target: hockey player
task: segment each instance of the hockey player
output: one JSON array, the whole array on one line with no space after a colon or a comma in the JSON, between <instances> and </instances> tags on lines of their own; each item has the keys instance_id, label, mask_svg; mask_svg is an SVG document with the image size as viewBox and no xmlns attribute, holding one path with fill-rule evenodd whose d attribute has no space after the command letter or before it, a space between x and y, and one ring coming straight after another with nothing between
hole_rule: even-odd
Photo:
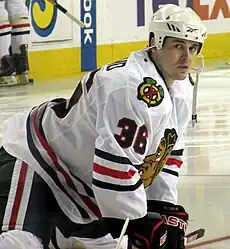
<instances>
[{"instance_id":1,"label":"hockey player","mask_svg":"<svg viewBox=\"0 0 230 249\"><path fill-rule=\"evenodd\" d=\"M24 0L0 0L0 85L13 85L17 83L15 75L27 75L29 68L28 64L27 47L29 42L30 28L30 24L28 15L28 11ZM24 79L27 77L20 77L20 79Z\"/></svg>"},{"instance_id":2,"label":"hockey player","mask_svg":"<svg viewBox=\"0 0 230 249\"><path fill-rule=\"evenodd\" d=\"M47 248L55 225L65 237L74 237L85 238L86 248L116 248L116 243L126 218L131 218L126 232L131 248L153 248L184 249L184 234L187 225L188 215L182 206L176 206L176 185L183 149L183 134L191 116L192 87L188 79L188 74L196 57L201 51L206 35L206 29L199 17L190 9L172 5L165 5L153 15L150 24L150 47L146 50L132 53L129 57L118 62L107 65L84 76L77 86L70 99L54 99L14 116L5 122L3 137L3 146L0 151L0 220L1 226L0 249L37 248ZM92 242L112 235L112 239L106 244L92 247Z\"/></svg>"}]
</instances>

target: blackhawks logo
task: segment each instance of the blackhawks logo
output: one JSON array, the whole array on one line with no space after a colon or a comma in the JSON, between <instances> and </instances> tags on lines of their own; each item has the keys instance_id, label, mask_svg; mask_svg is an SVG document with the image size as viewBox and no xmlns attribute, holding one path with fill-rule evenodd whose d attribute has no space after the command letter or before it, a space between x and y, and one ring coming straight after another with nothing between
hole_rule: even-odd
<instances>
[{"instance_id":1,"label":"blackhawks logo","mask_svg":"<svg viewBox=\"0 0 230 249\"><path fill-rule=\"evenodd\" d=\"M151 155L146 156L144 160L144 163L138 167L141 178L143 182L145 188L146 188L151 185L153 181L156 177L161 171L165 165L177 140L178 135L177 134L175 129L166 129L164 133L164 137L162 138L158 147L155 153Z\"/></svg>"},{"instance_id":2,"label":"blackhawks logo","mask_svg":"<svg viewBox=\"0 0 230 249\"><path fill-rule=\"evenodd\" d=\"M164 97L164 91L162 87L163 86L157 85L157 81L149 77L145 77L143 82L138 86L137 93L137 99L140 100L144 101L147 105L148 107L152 107L157 106L161 103Z\"/></svg>"}]
</instances>

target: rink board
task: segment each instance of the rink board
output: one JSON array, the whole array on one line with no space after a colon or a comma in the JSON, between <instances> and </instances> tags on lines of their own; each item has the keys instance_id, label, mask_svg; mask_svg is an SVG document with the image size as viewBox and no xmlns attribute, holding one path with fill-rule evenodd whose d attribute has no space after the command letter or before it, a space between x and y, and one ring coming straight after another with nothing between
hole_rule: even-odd
<instances>
[{"instance_id":1,"label":"rink board","mask_svg":"<svg viewBox=\"0 0 230 249\"><path fill-rule=\"evenodd\" d=\"M85 23L85 28L81 28L47 2L44 6L41 1L31 1L27 0L30 13L32 26L30 50L29 56L31 68L31 75L34 79L59 76L79 73L93 70L100 66L109 62L114 61L126 56L132 52L146 47L148 38L148 23L153 12L163 4L168 3L178 3L182 6L188 6L193 8L201 18L208 29L208 35L203 52L207 64L211 61L215 60L226 62L230 57L230 51L229 47L230 41L230 4L229 0L206 0L205 3L195 0L118 0L114 1L108 0L101 1L97 0L63 0L61 4L73 14Z\"/></svg>"}]
</instances>

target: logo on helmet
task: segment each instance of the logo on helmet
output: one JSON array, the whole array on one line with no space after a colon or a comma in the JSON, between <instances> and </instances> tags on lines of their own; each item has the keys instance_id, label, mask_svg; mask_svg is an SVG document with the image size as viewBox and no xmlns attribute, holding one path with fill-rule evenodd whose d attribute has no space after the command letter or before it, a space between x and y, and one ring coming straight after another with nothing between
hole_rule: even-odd
<instances>
[{"instance_id":1,"label":"logo on helmet","mask_svg":"<svg viewBox=\"0 0 230 249\"><path fill-rule=\"evenodd\" d=\"M162 87L163 86L157 85L157 81L149 77L145 77L143 82L138 86L137 93L137 99L143 101L147 104L148 107L154 107L159 105L162 101L164 97L164 91Z\"/></svg>"},{"instance_id":2,"label":"logo on helmet","mask_svg":"<svg viewBox=\"0 0 230 249\"><path fill-rule=\"evenodd\" d=\"M189 33L195 32L199 30L198 28L187 27L186 33L187 32L191 32Z\"/></svg>"}]
</instances>

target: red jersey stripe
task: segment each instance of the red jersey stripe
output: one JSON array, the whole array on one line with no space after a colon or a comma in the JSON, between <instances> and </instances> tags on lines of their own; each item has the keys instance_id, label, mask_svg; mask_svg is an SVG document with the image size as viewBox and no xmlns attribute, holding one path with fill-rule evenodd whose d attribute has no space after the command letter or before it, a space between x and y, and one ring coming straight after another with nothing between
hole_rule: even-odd
<instances>
[{"instance_id":1,"label":"red jersey stripe","mask_svg":"<svg viewBox=\"0 0 230 249\"><path fill-rule=\"evenodd\" d=\"M167 165L169 166L176 165L179 169L183 163L183 161L173 158L169 158L166 164Z\"/></svg>"},{"instance_id":2,"label":"red jersey stripe","mask_svg":"<svg viewBox=\"0 0 230 249\"><path fill-rule=\"evenodd\" d=\"M12 25L12 28L15 28L13 29L18 28L23 28L30 27L30 24L28 23L24 23L26 24L18 24Z\"/></svg>"},{"instance_id":3,"label":"red jersey stripe","mask_svg":"<svg viewBox=\"0 0 230 249\"><path fill-rule=\"evenodd\" d=\"M112 169L108 168L105 167L98 164L94 163L93 167L93 171L99 174L109 176L114 178L123 179L131 179L134 175L136 172L137 171L131 170L130 170L126 172Z\"/></svg>"},{"instance_id":4,"label":"red jersey stripe","mask_svg":"<svg viewBox=\"0 0 230 249\"><path fill-rule=\"evenodd\" d=\"M12 27L11 24L3 24L5 25L0 25L0 29L11 28Z\"/></svg>"}]
</instances>

